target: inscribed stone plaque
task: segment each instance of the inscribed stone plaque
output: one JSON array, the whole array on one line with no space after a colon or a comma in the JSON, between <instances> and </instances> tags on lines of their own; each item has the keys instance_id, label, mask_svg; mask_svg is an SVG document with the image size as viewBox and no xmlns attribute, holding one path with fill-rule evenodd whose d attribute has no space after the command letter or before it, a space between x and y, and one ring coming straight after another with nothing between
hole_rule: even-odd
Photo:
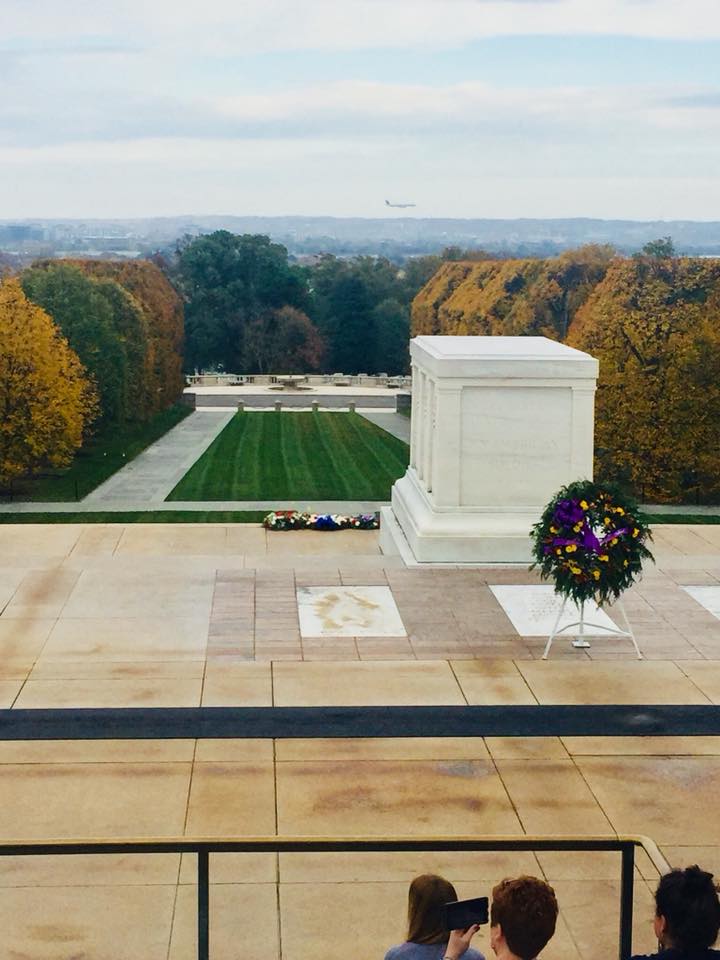
<instances>
[{"instance_id":1,"label":"inscribed stone plaque","mask_svg":"<svg viewBox=\"0 0 720 960\"><path fill-rule=\"evenodd\" d=\"M562 604L562 599L554 590L553 586L533 585L497 585L489 587L520 635L530 637L536 636L548 637L553 629ZM592 627L586 625L584 633L591 636L608 636L607 631L616 630L617 626L594 602L587 602L585 606L585 618L593 623ZM580 620L579 608L569 600L558 628ZM576 631L567 631L565 635L574 636Z\"/></svg>"}]
</instances>

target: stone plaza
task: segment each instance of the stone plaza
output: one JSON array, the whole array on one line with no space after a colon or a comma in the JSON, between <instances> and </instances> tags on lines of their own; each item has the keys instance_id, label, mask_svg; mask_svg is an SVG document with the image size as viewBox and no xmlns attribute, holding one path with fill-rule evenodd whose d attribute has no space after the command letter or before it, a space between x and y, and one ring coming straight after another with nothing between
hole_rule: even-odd
<instances>
[{"instance_id":1,"label":"stone plaza","mask_svg":"<svg viewBox=\"0 0 720 960\"><path fill-rule=\"evenodd\" d=\"M427 735L394 727L387 708L461 708L473 707L702 706L720 705L720 525L656 525L652 563L623 599L643 659L627 637L608 632L622 625L613 606L591 612L590 646L577 650L568 634L557 636L548 660L541 659L562 601L529 567L529 527L557 487L592 471L592 403L598 363L583 353L537 338L425 338L413 342L415 375L412 424L392 411L372 411L374 422L402 436L411 429L410 465L383 511L381 530L271 532L258 524L154 523L2 524L0 530L0 702L7 738L0 740L1 842L151 839L525 837L648 837L635 862L633 945L635 952L652 950L652 890L669 863L720 870L720 824L697 810L713 810L720 786L720 736L605 736L601 718L589 735L475 735ZM408 881L421 872L442 872L455 883L460 897L484 894L503 877L524 872L544 877L555 887L561 909L558 931L545 955L560 960L600 960L617 947L620 881L619 853L533 850L518 852L214 853L210 859L210 957L318 960L340 953L370 959L402 940ZM15 856L0 857L0 912L8 956L46 960L180 960L197 955L197 858L189 853ZM87 498L81 509L161 508L170 489L230 419L224 410L197 412ZM313 708L318 728L244 737L219 732L218 717L281 716L285 707ZM204 711L203 739L177 734L178 708L276 708L269 711ZM340 708L358 708L350 735L338 736ZM381 734L368 735L364 707L385 716ZM124 734L123 715L153 725L151 733ZM40 731L52 722L65 733L52 739ZM487 929L477 945L488 954ZM564 624L578 619L570 606Z\"/></svg>"},{"instance_id":2,"label":"stone plaza","mask_svg":"<svg viewBox=\"0 0 720 960\"><path fill-rule=\"evenodd\" d=\"M529 704L720 704L720 526L655 527L656 564L627 596L626 606L645 659L638 663L627 640L597 636L586 652L559 638L548 662L539 661L544 640L536 621L524 625L503 587L539 589L538 579L523 566L406 568L399 558L381 555L377 532L273 533L248 525L20 525L0 526L3 610L0 619L0 694L4 708ZM0 745L3 840L258 835L604 835L642 833L656 841L669 863L695 863L720 871L720 829L716 818L697 813L713 809L720 785L720 737L599 737L232 740L3 741ZM490 854L214 855L211 859L211 956L318 960L339 951L372 958L402 939L407 883L416 874L433 869L456 882L460 897L484 893L501 877L525 870L552 881L561 905L561 924L547 957L601 959L617 942L619 856L615 854ZM190 958L195 948L194 857L120 856L2 858L0 910L9 957ZM651 950L651 895L658 873L641 855L637 867L634 948ZM548 597L536 597L529 606L539 620L547 613ZM304 628L300 610L309 603L312 615Z\"/></svg>"}]
</instances>

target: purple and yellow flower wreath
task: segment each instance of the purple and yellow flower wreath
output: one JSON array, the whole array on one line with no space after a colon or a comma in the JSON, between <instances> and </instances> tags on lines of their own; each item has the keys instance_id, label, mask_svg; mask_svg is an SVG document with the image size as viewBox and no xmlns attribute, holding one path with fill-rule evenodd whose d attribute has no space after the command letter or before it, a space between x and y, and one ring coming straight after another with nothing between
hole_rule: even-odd
<instances>
[{"instance_id":1,"label":"purple and yellow flower wreath","mask_svg":"<svg viewBox=\"0 0 720 960\"><path fill-rule=\"evenodd\" d=\"M600 605L611 603L641 575L643 561L654 559L645 544L652 536L636 505L611 485L601 485L588 481L579 481L562 488L546 507L540 520L531 531L534 561L530 569L539 568L542 579L553 579L556 592L579 603L592 599Z\"/></svg>"}]
</instances>

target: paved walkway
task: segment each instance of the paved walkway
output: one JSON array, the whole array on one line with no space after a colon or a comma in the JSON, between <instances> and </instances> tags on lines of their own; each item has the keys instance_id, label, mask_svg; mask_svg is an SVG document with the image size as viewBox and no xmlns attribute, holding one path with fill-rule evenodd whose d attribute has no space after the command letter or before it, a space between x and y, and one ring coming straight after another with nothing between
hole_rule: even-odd
<instances>
[{"instance_id":1,"label":"paved walkway","mask_svg":"<svg viewBox=\"0 0 720 960\"><path fill-rule=\"evenodd\" d=\"M82 502L83 507L96 510L107 509L148 509L152 503L155 510L230 420L234 413L204 412L196 411L181 422L131 462L90 493ZM129 508L123 505L129 502L143 504L144 506Z\"/></svg>"},{"instance_id":2,"label":"paved walkway","mask_svg":"<svg viewBox=\"0 0 720 960\"><path fill-rule=\"evenodd\" d=\"M410 445L410 418L401 415L395 412L358 411L363 417L404 442Z\"/></svg>"},{"instance_id":3,"label":"paved walkway","mask_svg":"<svg viewBox=\"0 0 720 960\"><path fill-rule=\"evenodd\" d=\"M36 680L37 705L59 706L53 698L67 696L69 688L51 682L54 662L62 659L69 671L86 671L83 696L100 697L99 706L120 705L133 689L132 703L147 705L197 705L205 661L330 660L500 660L516 662L540 658L546 636L521 634L498 598L503 592L491 587L539 584L538 576L523 566L406 568L400 557L381 554L377 532L270 532L257 525L219 524L71 524L0 524L0 677L6 677L5 693L11 704L30 695L23 682ZM720 619L699 601L704 599L720 613L720 526L656 525L653 549L658 563L647 567L643 581L626 594L626 608L644 654L653 661L720 661ZM383 588L366 606L381 618L357 635L344 629L329 637L301 625L297 591L304 587L351 588ZM632 646L625 638L600 639L587 651L574 650L565 637L553 646L552 662L570 658L577 665L617 658L633 660ZM195 660L196 682L182 695L171 680L185 671L167 664L156 684L146 684L148 662ZM506 702L528 702L524 683L500 684ZM116 683L125 673L113 670L116 661L127 662L129 686ZM228 688L229 704L242 702L243 686ZM335 627L358 622L338 607ZM398 610L400 629L390 628L390 598ZM619 703L620 682L608 686L605 695ZM665 695L663 684L645 691L652 698ZM638 669L630 662L623 664L623 672ZM699 597L682 587L702 588Z\"/></svg>"}]
</instances>

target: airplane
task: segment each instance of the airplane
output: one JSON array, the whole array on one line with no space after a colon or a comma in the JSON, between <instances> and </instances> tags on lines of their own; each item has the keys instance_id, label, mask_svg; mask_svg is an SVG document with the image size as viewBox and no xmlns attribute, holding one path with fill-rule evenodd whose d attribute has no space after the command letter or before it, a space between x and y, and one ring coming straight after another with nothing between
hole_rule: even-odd
<instances>
[{"instance_id":1,"label":"airplane","mask_svg":"<svg viewBox=\"0 0 720 960\"><path fill-rule=\"evenodd\" d=\"M398 208L411 208L416 206L415 202L405 203L392 203L386 199L384 204L389 207Z\"/></svg>"}]
</instances>

